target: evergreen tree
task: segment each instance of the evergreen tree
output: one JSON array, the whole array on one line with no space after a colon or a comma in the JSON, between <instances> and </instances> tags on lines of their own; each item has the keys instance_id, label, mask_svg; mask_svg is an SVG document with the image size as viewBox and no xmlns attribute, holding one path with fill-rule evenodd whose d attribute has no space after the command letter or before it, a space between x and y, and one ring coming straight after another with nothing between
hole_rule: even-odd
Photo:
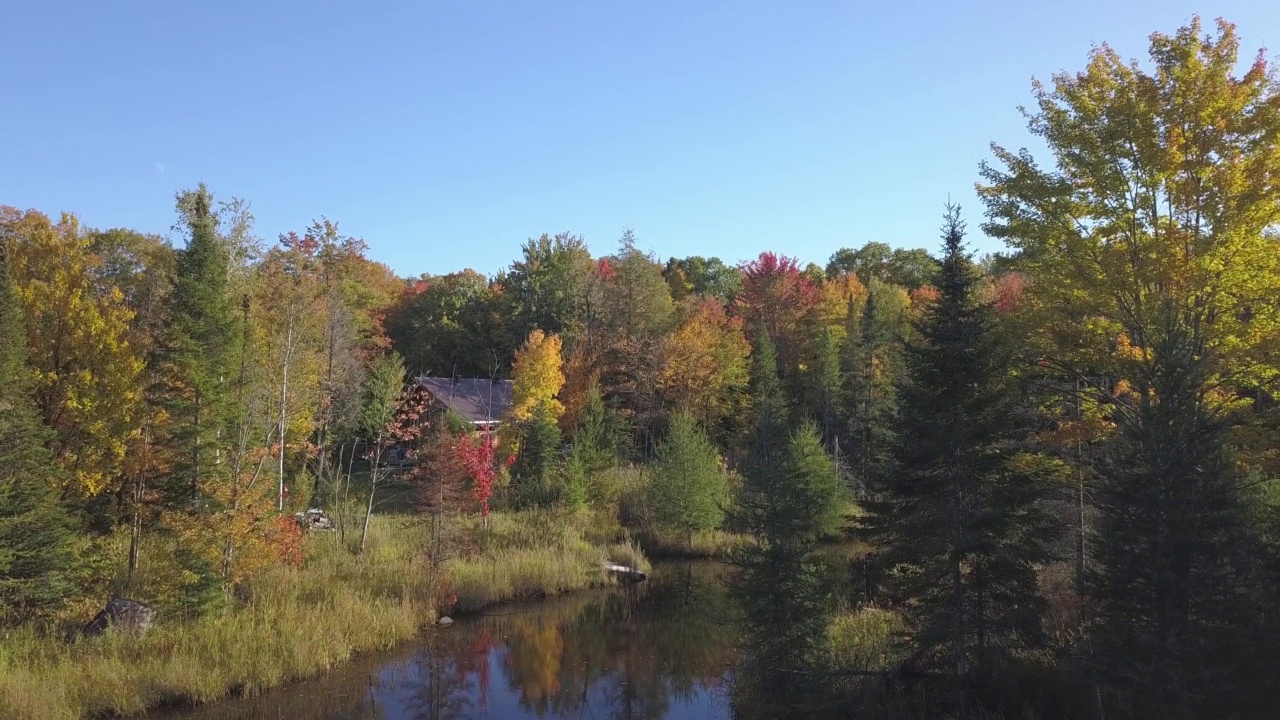
<instances>
[{"instance_id":1,"label":"evergreen tree","mask_svg":"<svg viewBox=\"0 0 1280 720\"><path fill-rule=\"evenodd\" d=\"M1150 362L1141 363L1132 392L1115 408L1119 434L1096 474L1092 496L1100 517L1092 548L1092 584L1101 615L1095 641L1098 657L1126 712L1154 713L1164 717L1228 716L1229 702L1240 702L1241 661L1258 657L1256 619L1268 614L1254 602L1261 590L1250 568L1267 555L1248 523L1245 480L1228 455L1227 431L1232 419L1213 398L1203 342L1172 311L1153 342Z\"/></svg>"},{"instance_id":2,"label":"evergreen tree","mask_svg":"<svg viewBox=\"0 0 1280 720\"><path fill-rule=\"evenodd\" d=\"M616 500L616 488L609 487L600 481L604 473L617 463L619 448L625 441L626 432L617 421L618 417L604 405L598 386L592 384L587 391L581 420L574 434L564 469L564 503L572 509L586 506L603 507Z\"/></svg>"},{"instance_id":3,"label":"evergreen tree","mask_svg":"<svg viewBox=\"0 0 1280 720\"><path fill-rule=\"evenodd\" d=\"M825 447L832 450L836 448L840 428L839 413L841 404L842 384L841 340L839 327L825 326L819 330L811 345L808 371L805 377L806 415L816 421Z\"/></svg>"},{"instance_id":4,"label":"evergreen tree","mask_svg":"<svg viewBox=\"0 0 1280 720\"><path fill-rule=\"evenodd\" d=\"M690 412L680 412L673 417L667 437L659 444L653 477L647 488L648 502L658 524L681 532L691 542L696 533L716 529L723 520L728 499L727 478L714 445Z\"/></svg>"},{"instance_id":5,"label":"evergreen tree","mask_svg":"<svg viewBox=\"0 0 1280 720\"><path fill-rule=\"evenodd\" d=\"M536 408L530 418L522 423L517 460L512 468L516 504L527 508L531 506L548 507L556 500L556 489L554 483L561 438L560 431L548 403L544 402Z\"/></svg>"},{"instance_id":6,"label":"evergreen tree","mask_svg":"<svg viewBox=\"0 0 1280 720\"><path fill-rule=\"evenodd\" d=\"M948 670L965 682L990 676L1013 652L1039 639L1042 602L1037 594L1035 566L1046 560L1050 523L1038 504L1040 485L1026 455L1017 452L1029 432L1011 376L1011 354L998 343L989 309L976 298L977 274L964 245L958 206L948 206L944 228L944 254L937 279L940 297L925 310L906 352L907 381L902 390L895 474L885 485L883 495L870 505L870 539L884 550L886 565L896 570L912 666Z\"/></svg>"},{"instance_id":7,"label":"evergreen tree","mask_svg":"<svg viewBox=\"0 0 1280 720\"><path fill-rule=\"evenodd\" d=\"M55 609L72 589L68 572L74 562L70 546L73 528L59 503L56 490L59 480L48 445L52 433L41 423L32 395L31 377L26 364L26 343L20 304L9 272L7 246L0 241L0 625L26 621Z\"/></svg>"},{"instance_id":8,"label":"evergreen tree","mask_svg":"<svg viewBox=\"0 0 1280 720\"><path fill-rule=\"evenodd\" d=\"M173 386L169 395L169 412L174 422L172 430L175 449L174 477L179 484L173 489L176 501L198 502L201 485L225 470L222 445L229 441L235 411L232 382L237 372L236 350L241 344L237 312L229 290L232 259L230 249L220 236L212 195L202 183L196 190L178 193L177 207L188 234L187 243L178 259L167 346Z\"/></svg>"},{"instance_id":9,"label":"evergreen tree","mask_svg":"<svg viewBox=\"0 0 1280 720\"><path fill-rule=\"evenodd\" d=\"M853 485L862 494L878 491L891 474L897 406L896 384L902 373L902 349L907 298L901 289L872 278L868 286L868 298L856 316L851 309L844 351L846 369L843 401L844 439L841 452L850 462Z\"/></svg>"},{"instance_id":10,"label":"evergreen tree","mask_svg":"<svg viewBox=\"0 0 1280 720\"><path fill-rule=\"evenodd\" d=\"M816 538L837 531L842 520L840 502L843 491L834 463L824 450L815 424L807 423L785 440L785 404L774 399L770 389L778 386L776 372L770 380L768 356L772 344L761 342L766 360L757 364L756 388L763 394L757 398L756 436L763 441L771 431L784 439L770 443L768 464L758 455L750 467L740 502L744 529L757 541L737 551L731 559L737 570L732 584L744 613L744 661L735 675L734 705L739 715L759 718L812 717L823 698L814 688L813 672L819 669L826 650L826 629L831 609L830 576L812 557Z\"/></svg>"}]
</instances>

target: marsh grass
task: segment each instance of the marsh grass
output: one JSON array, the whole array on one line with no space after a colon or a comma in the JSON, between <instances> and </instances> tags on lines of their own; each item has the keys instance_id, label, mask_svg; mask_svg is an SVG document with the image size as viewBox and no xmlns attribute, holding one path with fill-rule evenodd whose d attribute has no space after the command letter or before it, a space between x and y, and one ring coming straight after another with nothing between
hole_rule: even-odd
<instances>
[{"instance_id":1,"label":"marsh grass","mask_svg":"<svg viewBox=\"0 0 1280 720\"><path fill-rule=\"evenodd\" d=\"M402 516L374 517L368 551L362 558L341 547L332 534L317 534L308 541L306 562L301 568L276 567L252 580L229 611L188 622L158 620L156 628L141 638L113 634L70 642L26 628L0 633L0 718L53 720L133 714L158 705L211 702L231 695L246 695L334 668L361 652L384 649L415 636L424 625L434 621L442 597L457 595L452 611L466 612L509 599L543 596L607 584L601 561L606 558L648 567L641 555L630 545L604 546L586 542L577 526L536 514L493 517L489 529L478 534L478 548L445 564L443 572L431 572L421 554L422 523Z\"/></svg>"},{"instance_id":2,"label":"marsh grass","mask_svg":"<svg viewBox=\"0 0 1280 720\"><path fill-rule=\"evenodd\" d=\"M834 668L877 671L890 669L899 658L894 635L902 630L901 620L896 614L886 610L871 608L839 613L829 625L828 636L831 655L831 663Z\"/></svg>"}]
</instances>

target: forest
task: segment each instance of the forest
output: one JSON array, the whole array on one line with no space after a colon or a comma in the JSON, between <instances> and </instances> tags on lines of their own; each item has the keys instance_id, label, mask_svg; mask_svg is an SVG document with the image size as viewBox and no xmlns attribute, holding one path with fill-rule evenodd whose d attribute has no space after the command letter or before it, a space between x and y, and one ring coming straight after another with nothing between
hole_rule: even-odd
<instances>
[{"instance_id":1,"label":"forest","mask_svg":"<svg viewBox=\"0 0 1280 720\"><path fill-rule=\"evenodd\" d=\"M981 230L1006 248L978 258L969 247L973 209L939 204L940 237L923 250L869 242L812 262L771 251L746 259L656 257L630 229L600 258L570 231L529 239L505 270L402 277L367 256L368 244L325 218L268 242L256 236L250 203L199 187L176 192L171 236L86 226L78 216L0 206L0 717L78 717L257 691L409 638L438 615L608 583L597 567L604 556L645 567L650 556L717 557L732 565L742 641L732 689L734 714L745 717L1267 717L1280 655L1280 346L1280 79L1262 52L1242 63L1234 26L1222 20L1207 32L1198 19L1172 34L1154 33L1144 62L1095 46L1082 69L1035 82L1024 116L1038 151L993 145L977 171ZM418 376L512 380L512 406L496 428L477 431L424 394ZM78 631L112 597L136 598L157 610L156 629L141 637L83 638ZM862 550L846 569L858 582L837 585L820 548L854 540ZM303 531L294 513L322 507L336 524L331 534ZM302 628L320 612L336 637L312 638Z\"/></svg>"}]
</instances>

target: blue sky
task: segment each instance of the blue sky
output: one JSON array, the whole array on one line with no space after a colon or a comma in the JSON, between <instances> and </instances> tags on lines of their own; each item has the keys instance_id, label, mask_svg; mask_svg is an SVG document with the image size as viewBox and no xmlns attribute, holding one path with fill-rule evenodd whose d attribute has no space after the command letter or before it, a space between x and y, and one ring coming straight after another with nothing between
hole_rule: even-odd
<instances>
[{"instance_id":1,"label":"blue sky","mask_svg":"<svg viewBox=\"0 0 1280 720\"><path fill-rule=\"evenodd\" d=\"M1080 0L1076 2L677 2L557 1L353 2L234 0L219 3L44 1L0 3L0 81L7 99L0 114L0 204L77 213L87 225L169 232L174 191L205 181L221 197L239 196L251 201L259 235L269 239L324 215L371 244L371 255L405 274L442 273L468 266L489 274L508 264L527 237L567 230L583 235L597 254L611 251L625 226L661 257L703 254L737 261L769 248L822 264L835 249L871 241L934 249L943 204L949 196L964 205L977 250L999 249L980 233L981 211L972 187L991 140L1015 147L1030 143L1016 106L1030 101L1030 78L1083 67L1091 42L1108 41L1126 56L1145 56L1146 38L1154 30L1172 32L1196 13L1237 22L1245 56L1268 44L1280 48L1280 4L1250 0Z\"/></svg>"}]
</instances>

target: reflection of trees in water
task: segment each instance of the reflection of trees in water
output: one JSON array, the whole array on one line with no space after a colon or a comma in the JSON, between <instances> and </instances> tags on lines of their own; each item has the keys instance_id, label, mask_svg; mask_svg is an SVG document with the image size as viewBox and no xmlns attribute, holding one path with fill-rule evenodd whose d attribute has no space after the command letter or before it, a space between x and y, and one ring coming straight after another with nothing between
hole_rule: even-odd
<instances>
[{"instance_id":1,"label":"reflection of trees in water","mask_svg":"<svg viewBox=\"0 0 1280 720\"><path fill-rule=\"evenodd\" d=\"M816 563L805 547L794 548L779 544L744 552L736 561L739 572L732 584L743 613L742 659L735 669L732 696L733 717L743 720L782 718L809 718L821 715L823 683L812 674L820 668L825 645L830 574L824 566Z\"/></svg>"},{"instance_id":2,"label":"reflection of trees in water","mask_svg":"<svg viewBox=\"0 0 1280 720\"><path fill-rule=\"evenodd\" d=\"M468 652L455 641L458 636L450 636L444 633L434 633L432 637L410 662L403 686L396 688L404 691L398 704L407 711L407 716L419 720L461 720L478 716L471 711L476 709L479 695L465 668Z\"/></svg>"},{"instance_id":3,"label":"reflection of trees in water","mask_svg":"<svg viewBox=\"0 0 1280 720\"><path fill-rule=\"evenodd\" d=\"M656 573L650 581L615 592L586 597L576 603L559 603L527 616L514 616L501 623L506 631L507 661L504 670L511 685L521 688L523 706L541 715L549 712L562 716L584 713L593 717L632 718L660 718L666 714L672 697L690 700L698 687L718 683L730 661L730 606L714 567L688 565Z\"/></svg>"},{"instance_id":4,"label":"reflection of trees in water","mask_svg":"<svg viewBox=\"0 0 1280 720\"><path fill-rule=\"evenodd\" d=\"M369 656L320 680L275 693L251 703L222 703L206 707L191 718L222 720L271 717L419 720L469 720L489 717L490 681L495 679L518 692L520 706L532 716L630 720L663 718L675 701L693 701L701 690L716 690L733 660L734 607L721 584L721 567L708 563L661 567L646 582L616 590L575 594L534 604L494 609L489 615L428 631L412 654L399 654L396 661Z\"/></svg>"}]
</instances>

